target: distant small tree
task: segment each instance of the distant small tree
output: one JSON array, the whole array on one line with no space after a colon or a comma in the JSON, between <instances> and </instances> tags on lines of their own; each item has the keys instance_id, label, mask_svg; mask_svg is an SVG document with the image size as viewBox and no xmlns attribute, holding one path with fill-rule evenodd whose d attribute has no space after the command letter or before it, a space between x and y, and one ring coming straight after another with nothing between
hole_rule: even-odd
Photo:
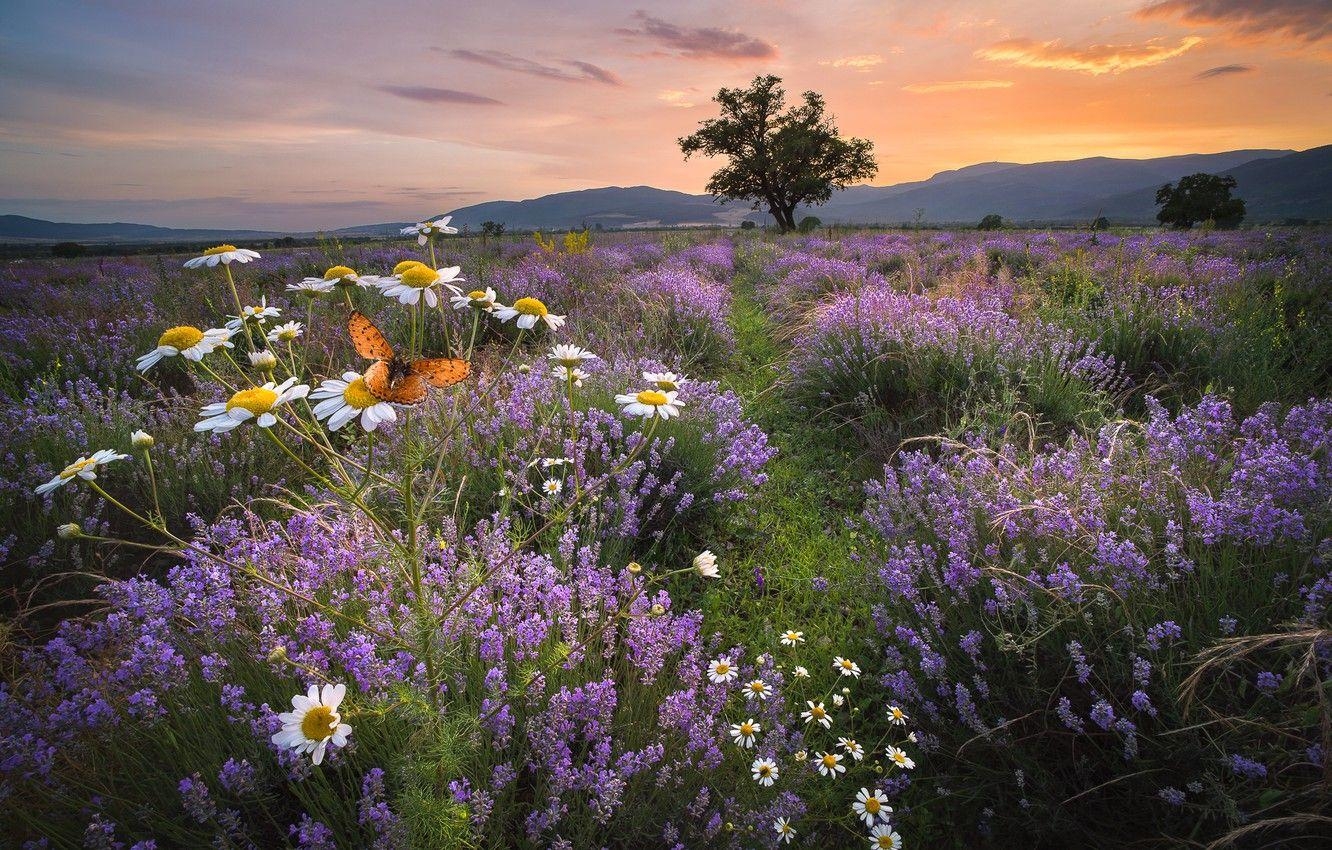
<instances>
[{"instance_id":1,"label":"distant small tree","mask_svg":"<svg viewBox=\"0 0 1332 850\"><path fill-rule=\"evenodd\" d=\"M1104 216L1098 216L1091 224L1091 230L1096 231L1100 231L1107 230L1110 225L1109 219Z\"/></svg>"},{"instance_id":2,"label":"distant small tree","mask_svg":"<svg viewBox=\"0 0 1332 850\"><path fill-rule=\"evenodd\" d=\"M481 232L483 244L491 237L498 238L502 236L505 231L505 225L499 222L488 220L481 223Z\"/></svg>"},{"instance_id":3,"label":"distant small tree","mask_svg":"<svg viewBox=\"0 0 1332 850\"><path fill-rule=\"evenodd\" d=\"M799 223L798 228L801 233L808 233L822 226L821 220L817 217L812 215L803 217Z\"/></svg>"},{"instance_id":4,"label":"distant small tree","mask_svg":"<svg viewBox=\"0 0 1332 850\"><path fill-rule=\"evenodd\" d=\"M1236 186L1235 177L1197 173L1181 178L1178 184L1165 184L1156 192L1156 204L1161 207L1156 217L1164 225L1187 229L1199 222L1212 221L1219 227L1234 227L1244 219L1245 205L1243 199L1231 197L1231 192Z\"/></svg>"},{"instance_id":5,"label":"distant small tree","mask_svg":"<svg viewBox=\"0 0 1332 850\"><path fill-rule=\"evenodd\" d=\"M50 249L52 256L60 258L72 258L84 255L87 251L86 246L76 242L60 242L52 245Z\"/></svg>"},{"instance_id":6,"label":"distant small tree","mask_svg":"<svg viewBox=\"0 0 1332 850\"><path fill-rule=\"evenodd\" d=\"M750 220L743 220L740 225L740 229L745 230L750 230L755 229L756 225L754 221Z\"/></svg>"},{"instance_id":7,"label":"distant small tree","mask_svg":"<svg viewBox=\"0 0 1332 850\"><path fill-rule=\"evenodd\" d=\"M823 97L812 91L802 93L803 104L786 108L780 77L770 75L757 77L748 89L722 88L713 99L722 108L720 117L704 120L695 133L677 140L686 159L697 153L708 157L725 156L730 162L713 174L705 190L716 198L752 201L754 210L764 203L782 231L796 229L794 214L798 205L819 205L829 200L833 191L873 177L877 172L872 142L863 138L842 139L832 117L826 115Z\"/></svg>"},{"instance_id":8,"label":"distant small tree","mask_svg":"<svg viewBox=\"0 0 1332 850\"><path fill-rule=\"evenodd\" d=\"M988 231L997 230L1003 228L1003 220L1001 216L997 214L992 213L984 216L978 225L978 230Z\"/></svg>"}]
</instances>

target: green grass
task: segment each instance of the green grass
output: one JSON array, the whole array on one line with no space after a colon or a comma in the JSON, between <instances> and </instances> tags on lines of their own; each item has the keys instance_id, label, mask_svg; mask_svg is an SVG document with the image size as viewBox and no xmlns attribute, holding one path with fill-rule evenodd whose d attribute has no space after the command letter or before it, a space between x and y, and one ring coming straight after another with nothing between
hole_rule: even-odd
<instances>
[{"instance_id":1,"label":"green grass","mask_svg":"<svg viewBox=\"0 0 1332 850\"><path fill-rule=\"evenodd\" d=\"M768 467L769 479L746 505L747 514L714 530L721 537L711 546L723 557L727 584L733 592L707 595L704 607L710 625L725 631L730 642L775 645L777 634L788 628L804 630L811 643L839 652L853 652L854 636L867 626L868 609L857 592L864 568L854 562L855 534L845 526L845 517L858 513L862 500L860 481L877 471L847 441L840 441L826 426L813 423L786 401L780 389L784 352L774 325L755 297L753 274L743 271L733 281L732 323L738 347L731 367L721 375L722 384L742 397L747 413L767 434L780 451ZM816 576L827 580L829 589L823 594L811 589ZM755 576L762 575L761 589Z\"/></svg>"}]
</instances>

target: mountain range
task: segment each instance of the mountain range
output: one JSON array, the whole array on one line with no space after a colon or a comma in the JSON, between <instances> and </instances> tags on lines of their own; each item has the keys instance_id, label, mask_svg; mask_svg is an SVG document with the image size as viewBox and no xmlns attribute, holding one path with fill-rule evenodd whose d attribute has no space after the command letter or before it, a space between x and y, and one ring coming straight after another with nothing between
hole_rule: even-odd
<instances>
[{"instance_id":1,"label":"mountain range","mask_svg":"<svg viewBox=\"0 0 1332 850\"><path fill-rule=\"evenodd\" d=\"M828 204L797 213L817 215L824 223L895 224L917 221L930 224L974 224L986 214L997 213L1010 223L1081 224L1103 215L1116 224L1155 224L1155 193L1158 186L1195 172L1226 174L1237 179L1236 194L1246 200L1248 222L1269 223L1295 219L1332 221L1332 144L1303 151L1256 149L1133 160L1101 157L1030 164L990 162L938 173L926 180L883 186L855 186L835 194ZM510 230L555 229L601 226L607 229L641 227L736 226L746 219L762 224L770 222L769 215L738 202L719 204L712 197L635 185L564 192L521 201L492 201L452 210L453 224L477 230L484 221L500 221ZM127 223L89 224L57 223L13 215L0 215L0 242L192 242L272 239L283 236L309 237L314 233L169 228ZM331 236L392 236L406 223L381 223L340 229Z\"/></svg>"}]
</instances>

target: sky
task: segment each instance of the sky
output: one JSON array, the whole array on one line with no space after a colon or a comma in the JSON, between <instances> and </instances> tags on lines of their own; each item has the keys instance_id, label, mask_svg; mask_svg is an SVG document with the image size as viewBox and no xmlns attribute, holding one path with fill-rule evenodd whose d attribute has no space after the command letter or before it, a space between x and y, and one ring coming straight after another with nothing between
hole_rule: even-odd
<instances>
[{"instance_id":1,"label":"sky","mask_svg":"<svg viewBox=\"0 0 1332 850\"><path fill-rule=\"evenodd\" d=\"M736 0L635 5L634 0L454 2L306 0L136 1L0 0L0 212L64 221L130 221L168 226L308 230L417 219L487 200L520 199L583 188L641 185L700 193L716 163L683 159L675 140L717 113L710 97L768 72L782 77L791 99L807 89L822 93L843 134L871 139L880 168L875 185L923 179L939 171L987 161L1033 162L1101 155L1136 158L1248 148L1304 149L1332 142L1332 0L930 0L835 1Z\"/></svg>"}]
</instances>

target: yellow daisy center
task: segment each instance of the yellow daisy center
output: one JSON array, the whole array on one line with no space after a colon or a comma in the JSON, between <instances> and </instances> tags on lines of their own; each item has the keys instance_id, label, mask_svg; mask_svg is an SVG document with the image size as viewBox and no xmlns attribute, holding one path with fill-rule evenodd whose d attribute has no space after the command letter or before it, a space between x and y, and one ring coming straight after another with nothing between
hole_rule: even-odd
<instances>
[{"instance_id":1,"label":"yellow daisy center","mask_svg":"<svg viewBox=\"0 0 1332 850\"><path fill-rule=\"evenodd\" d=\"M349 277L353 277L357 274L352 268L341 265L329 268L324 274L323 279L327 281L338 280Z\"/></svg>"},{"instance_id":2,"label":"yellow daisy center","mask_svg":"<svg viewBox=\"0 0 1332 850\"><path fill-rule=\"evenodd\" d=\"M821 706L815 706L810 709L811 716L816 719L821 719L826 716L826 710Z\"/></svg>"},{"instance_id":3,"label":"yellow daisy center","mask_svg":"<svg viewBox=\"0 0 1332 850\"><path fill-rule=\"evenodd\" d=\"M748 736L753 734L753 725L747 722L740 725L740 730L743 736Z\"/></svg>"},{"instance_id":4,"label":"yellow daisy center","mask_svg":"<svg viewBox=\"0 0 1332 850\"><path fill-rule=\"evenodd\" d=\"M647 405L657 407L668 404L668 397L663 393L658 391L648 390L639 392L636 396L637 402Z\"/></svg>"},{"instance_id":5,"label":"yellow daisy center","mask_svg":"<svg viewBox=\"0 0 1332 850\"><path fill-rule=\"evenodd\" d=\"M438 272L424 265L417 265L409 268L402 272L400 276L402 283L417 288L425 288L430 286L438 280Z\"/></svg>"},{"instance_id":6,"label":"yellow daisy center","mask_svg":"<svg viewBox=\"0 0 1332 850\"><path fill-rule=\"evenodd\" d=\"M90 466L96 466L96 461L90 458L77 461L69 465L61 472L59 476L63 481L73 477Z\"/></svg>"},{"instance_id":7,"label":"yellow daisy center","mask_svg":"<svg viewBox=\"0 0 1332 850\"><path fill-rule=\"evenodd\" d=\"M892 753L892 758L896 763L900 764L904 763L906 758L904 754L900 752Z\"/></svg>"},{"instance_id":8,"label":"yellow daisy center","mask_svg":"<svg viewBox=\"0 0 1332 850\"><path fill-rule=\"evenodd\" d=\"M547 307L538 299L530 297L525 297L517 300L513 305L513 309L522 314L540 317L545 317L548 313Z\"/></svg>"},{"instance_id":9,"label":"yellow daisy center","mask_svg":"<svg viewBox=\"0 0 1332 850\"><path fill-rule=\"evenodd\" d=\"M765 685L761 682L754 682L749 685L752 692L757 693L763 693L765 690Z\"/></svg>"},{"instance_id":10,"label":"yellow daisy center","mask_svg":"<svg viewBox=\"0 0 1332 850\"><path fill-rule=\"evenodd\" d=\"M675 382L668 380L659 380L655 382L659 390L666 391L675 390L679 388Z\"/></svg>"},{"instance_id":11,"label":"yellow daisy center","mask_svg":"<svg viewBox=\"0 0 1332 850\"><path fill-rule=\"evenodd\" d=\"M364 378L357 378L349 383L343 394L344 401L349 405L358 409L365 409L379 402L369 391Z\"/></svg>"},{"instance_id":12,"label":"yellow daisy center","mask_svg":"<svg viewBox=\"0 0 1332 850\"><path fill-rule=\"evenodd\" d=\"M719 663L715 665L715 673L719 675L723 675L727 674L730 670L730 665L725 663Z\"/></svg>"},{"instance_id":13,"label":"yellow daisy center","mask_svg":"<svg viewBox=\"0 0 1332 850\"><path fill-rule=\"evenodd\" d=\"M771 775L772 769L769 765L764 764L759 766L758 771L761 777L767 777Z\"/></svg>"},{"instance_id":14,"label":"yellow daisy center","mask_svg":"<svg viewBox=\"0 0 1332 850\"><path fill-rule=\"evenodd\" d=\"M238 250L235 245L224 244L208 249L203 252L203 256L209 256L232 252Z\"/></svg>"},{"instance_id":15,"label":"yellow daisy center","mask_svg":"<svg viewBox=\"0 0 1332 850\"><path fill-rule=\"evenodd\" d=\"M308 740L321 741L331 736L335 720L333 710L323 705L316 705L307 711L301 722L301 732Z\"/></svg>"},{"instance_id":16,"label":"yellow daisy center","mask_svg":"<svg viewBox=\"0 0 1332 850\"><path fill-rule=\"evenodd\" d=\"M475 290L468 293L468 298L473 301L483 302L487 300L487 292L480 290Z\"/></svg>"},{"instance_id":17,"label":"yellow daisy center","mask_svg":"<svg viewBox=\"0 0 1332 850\"><path fill-rule=\"evenodd\" d=\"M272 390L261 387L236 392L227 403L226 407L228 411L238 408L242 408L257 416L270 411L279 398L278 394Z\"/></svg>"},{"instance_id":18,"label":"yellow daisy center","mask_svg":"<svg viewBox=\"0 0 1332 850\"><path fill-rule=\"evenodd\" d=\"M871 814L878 814L881 808L881 805L877 797L868 797L864 803L864 807L867 812Z\"/></svg>"},{"instance_id":19,"label":"yellow daisy center","mask_svg":"<svg viewBox=\"0 0 1332 850\"><path fill-rule=\"evenodd\" d=\"M201 330L191 326L175 326L163 332L159 339L158 346L170 346L182 351L191 348L205 338Z\"/></svg>"},{"instance_id":20,"label":"yellow daisy center","mask_svg":"<svg viewBox=\"0 0 1332 850\"><path fill-rule=\"evenodd\" d=\"M837 764L837 759L835 755L831 754L824 755L821 760L823 765L828 768L834 768Z\"/></svg>"},{"instance_id":21,"label":"yellow daisy center","mask_svg":"<svg viewBox=\"0 0 1332 850\"><path fill-rule=\"evenodd\" d=\"M410 268L418 266L423 266L424 264L416 260L405 260L395 265L392 272L393 275L400 275Z\"/></svg>"},{"instance_id":22,"label":"yellow daisy center","mask_svg":"<svg viewBox=\"0 0 1332 850\"><path fill-rule=\"evenodd\" d=\"M846 670L850 670L854 667L853 662L847 660L843 660L841 663L841 667Z\"/></svg>"},{"instance_id":23,"label":"yellow daisy center","mask_svg":"<svg viewBox=\"0 0 1332 850\"><path fill-rule=\"evenodd\" d=\"M893 844L891 836L887 835L882 835L877 838L878 846L882 850L892 850Z\"/></svg>"}]
</instances>

